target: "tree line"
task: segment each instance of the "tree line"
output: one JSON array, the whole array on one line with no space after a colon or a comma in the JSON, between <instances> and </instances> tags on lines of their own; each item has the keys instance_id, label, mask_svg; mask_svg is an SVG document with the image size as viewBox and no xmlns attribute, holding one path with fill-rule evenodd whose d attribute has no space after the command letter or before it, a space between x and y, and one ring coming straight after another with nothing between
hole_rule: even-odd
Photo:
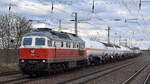
<instances>
[{"instance_id":1,"label":"tree line","mask_svg":"<svg viewBox=\"0 0 150 84\"><path fill-rule=\"evenodd\" d=\"M24 17L16 15L10 14L6 14L4 15L0 15L0 46L1 44L0 48L3 49L18 49L18 47L19 47L21 43L21 39L24 34L32 30L32 26L31 22Z\"/></svg>"}]
</instances>

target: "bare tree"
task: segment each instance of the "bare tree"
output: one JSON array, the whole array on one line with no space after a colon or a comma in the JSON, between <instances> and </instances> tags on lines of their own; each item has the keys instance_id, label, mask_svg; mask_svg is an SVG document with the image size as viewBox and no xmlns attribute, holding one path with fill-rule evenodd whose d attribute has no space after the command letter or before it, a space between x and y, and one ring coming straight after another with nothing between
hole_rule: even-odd
<instances>
[{"instance_id":1,"label":"bare tree","mask_svg":"<svg viewBox=\"0 0 150 84\"><path fill-rule=\"evenodd\" d=\"M31 28L32 28L31 24L29 20L26 20L26 18L17 16L15 17L16 19L15 18L16 21L14 25L15 26L14 29L15 34L14 34L16 41L15 39L16 43L16 48L18 48L20 46L20 42L23 35L28 32L32 30Z\"/></svg>"},{"instance_id":2,"label":"bare tree","mask_svg":"<svg viewBox=\"0 0 150 84\"><path fill-rule=\"evenodd\" d=\"M18 16L14 15L10 15L10 14L8 15L4 15L0 16L0 38L2 38L2 46L5 50L6 47L6 49L13 48L18 48L19 45L20 47L20 41L23 35L28 32L31 31L32 26L31 25L30 21L23 17Z\"/></svg>"},{"instance_id":3,"label":"bare tree","mask_svg":"<svg viewBox=\"0 0 150 84\"><path fill-rule=\"evenodd\" d=\"M9 47L8 40L7 42L9 35L10 37L9 32L9 25L10 27L9 17L7 16L0 16L0 36L2 39L2 47L4 48L8 48Z\"/></svg>"},{"instance_id":4,"label":"bare tree","mask_svg":"<svg viewBox=\"0 0 150 84\"><path fill-rule=\"evenodd\" d=\"M13 58L17 57L17 56L17 52L15 53L11 53L9 52L13 50L11 49L17 49L20 45L20 41L23 35L28 32L32 30L32 27L30 21L23 17L15 15L8 14L4 15L0 15L0 36L1 42L0 40L1 44L0 42L1 46L0 48L1 52L1 57L6 63L10 63L11 60L12 62L11 57L15 57ZM14 54L15 54L16 54L15 56Z\"/></svg>"}]
</instances>

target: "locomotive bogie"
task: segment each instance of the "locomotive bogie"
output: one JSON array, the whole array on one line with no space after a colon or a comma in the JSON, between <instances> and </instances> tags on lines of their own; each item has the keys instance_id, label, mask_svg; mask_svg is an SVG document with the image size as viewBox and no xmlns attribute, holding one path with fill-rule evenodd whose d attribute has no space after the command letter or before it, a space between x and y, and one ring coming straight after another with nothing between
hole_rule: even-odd
<instances>
[{"instance_id":1,"label":"locomotive bogie","mask_svg":"<svg viewBox=\"0 0 150 84\"><path fill-rule=\"evenodd\" d=\"M40 59L33 59L35 60L31 59L27 59L29 60L24 60L24 61L23 63L21 59L19 62L19 66L21 71L25 74L34 74L32 73L37 74L39 74L43 72L47 72L48 70L48 64L47 60L43 59L38 60Z\"/></svg>"}]
</instances>

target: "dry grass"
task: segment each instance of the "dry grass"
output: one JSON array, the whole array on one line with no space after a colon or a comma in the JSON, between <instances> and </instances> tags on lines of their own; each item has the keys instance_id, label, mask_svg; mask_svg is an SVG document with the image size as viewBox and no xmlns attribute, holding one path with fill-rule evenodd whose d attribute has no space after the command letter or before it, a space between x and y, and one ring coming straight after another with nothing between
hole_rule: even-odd
<instances>
[{"instance_id":1,"label":"dry grass","mask_svg":"<svg viewBox=\"0 0 150 84\"><path fill-rule=\"evenodd\" d=\"M10 72L15 71L19 71L18 64L17 63L14 63L10 64L0 64L0 73Z\"/></svg>"}]
</instances>

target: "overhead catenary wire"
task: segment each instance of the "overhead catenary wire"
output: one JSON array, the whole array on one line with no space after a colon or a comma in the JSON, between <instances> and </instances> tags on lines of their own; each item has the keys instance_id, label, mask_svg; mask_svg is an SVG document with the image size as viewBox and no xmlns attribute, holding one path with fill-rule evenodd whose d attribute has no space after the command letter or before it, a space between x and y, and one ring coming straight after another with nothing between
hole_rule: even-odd
<instances>
[{"instance_id":1,"label":"overhead catenary wire","mask_svg":"<svg viewBox=\"0 0 150 84\"><path fill-rule=\"evenodd\" d=\"M54 10L57 10L61 12L62 13L64 13L69 16L70 15L72 15L70 13L65 11L65 10L60 9L54 6L53 7L53 13L50 13L47 17L57 20L58 22L60 19L60 18L65 20L63 20L64 23L68 22L67 21L65 16L61 16L59 17L56 15L56 11ZM112 25L108 23L110 22L109 21L103 20L101 18L97 18L98 19L97 20L105 22L105 25ZM93 17L92 15L91 17L89 20L89 16L87 20L90 24L90 22L91 18L94 19L92 18L96 19L94 18L97 17L98 17L95 12L94 10L94 14L92 14L96 16L95 17ZM78 7L77 5L73 5L73 7L71 8L77 9L84 10L84 8L80 8L80 6ZM140 26L143 26L143 23L142 25L140 21L140 23L138 21L136 24ZM132 12L131 9L128 8L127 4L125 4L127 9L128 9L128 11ZM94 4L94 9L95 9L95 5ZM94 26L96 23L93 23ZM50 0L52 1L54 0ZM55 5L54 3L53 5ZM45 18L47 19L49 18ZM115 30L114 28L113 30ZM56 1L55 2L56 4ZM50 3L51 3L51 2L50 1ZM95 3L95 2L94 1L94 3ZM108 6L109 6L109 5L108 4ZM89 14L90 14L90 13L89 12ZM58 25L57 24L57 26L58 26ZM131 27L131 26L130 25L130 27ZM139 25L139 24L140 24L140 25Z\"/></svg>"},{"instance_id":2,"label":"overhead catenary wire","mask_svg":"<svg viewBox=\"0 0 150 84\"><path fill-rule=\"evenodd\" d=\"M143 34L143 29L141 28L145 28L145 24L144 24L143 25L140 21L140 24L137 20L136 23L139 27L139 29L137 29L140 35L140 32L142 36L140 37L144 38L145 41L149 39L148 35L146 35L148 34L144 32ZM141 15L142 13L141 11L141 14L138 12L143 10L138 10L137 8L138 14L143 20L144 22L145 23L146 22L143 15ZM134 6L136 7L136 3L135 5L131 5ZM130 9L129 8L129 10L130 10ZM142 30L142 31L141 32L141 30ZM144 36L143 37L143 35L144 35Z\"/></svg>"},{"instance_id":3,"label":"overhead catenary wire","mask_svg":"<svg viewBox=\"0 0 150 84\"><path fill-rule=\"evenodd\" d=\"M133 15L131 11L128 7L127 4L125 4L124 0L122 0L122 2L125 7L129 12L132 16ZM135 23L142 28L142 25L138 22ZM140 31L140 30L138 31L142 33L144 33ZM144 24L143 25L144 27Z\"/></svg>"}]
</instances>

